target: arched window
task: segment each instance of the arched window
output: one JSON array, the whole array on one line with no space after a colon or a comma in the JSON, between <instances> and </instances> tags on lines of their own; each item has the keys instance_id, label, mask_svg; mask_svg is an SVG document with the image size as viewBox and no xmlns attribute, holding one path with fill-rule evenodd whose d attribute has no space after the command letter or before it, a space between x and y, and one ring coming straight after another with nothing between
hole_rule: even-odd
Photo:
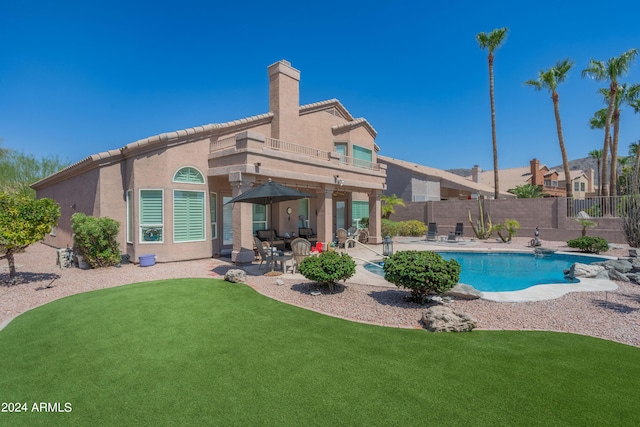
<instances>
[{"instance_id":1,"label":"arched window","mask_svg":"<svg viewBox=\"0 0 640 427\"><path fill-rule=\"evenodd\" d=\"M203 175L196 169L192 167L184 167L177 171L173 178L173 182L179 182L199 184L203 184L205 183Z\"/></svg>"}]
</instances>

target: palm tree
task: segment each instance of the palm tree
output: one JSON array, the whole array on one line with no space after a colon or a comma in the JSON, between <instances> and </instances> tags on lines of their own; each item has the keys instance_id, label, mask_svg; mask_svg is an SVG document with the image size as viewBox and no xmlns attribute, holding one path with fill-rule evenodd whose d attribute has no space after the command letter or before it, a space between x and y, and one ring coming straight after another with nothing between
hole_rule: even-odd
<instances>
[{"instance_id":1,"label":"palm tree","mask_svg":"<svg viewBox=\"0 0 640 427\"><path fill-rule=\"evenodd\" d=\"M608 175L608 155L610 151L611 137L609 136L603 149L599 150L602 161L597 163L602 165L601 170L599 170L599 196L603 196L602 187L604 186L608 186L608 182L606 178ZM603 108L595 112L593 117L589 119L590 129L604 129L605 127L607 109Z\"/></svg>"},{"instance_id":2,"label":"palm tree","mask_svg":"<svg viewBox=\"0 0 640 427\"><path fill-rule=\"evenodd\" d=\"M618 88L618 78L626 74L629 69L632 62L637 55L637 49L633 48L617 57L611 58L606 62L591 59L587 68L582 71L582 77L589 77L598 81L604 80L609 82L609 100L605 124L605 134L603 147L603 163L606 163L606 149L609 141L611 121L613 114L616 95ZM609 196L606 179L604 179L602 185L602 196ZM614 162L611 167L616 167Z\"/></svg>"},{"instance_id":3,"label":"palm tree","mask_svg":"<svg viewBox=\"0 0 640 427\"><path fill-rule=\"evenodd\" d=\"M488 55L489 76L490 84L490 100L491 112L492 134L493 152L494 174L494 180L495 184L494 191L494 197L498 200L499 192L498 160L496 128L494 92L494 76L493 71L494 53L506 39L508 28L503 28L495 29L488 34L483 32L477 34L476 39L481 49L488 49Z\"/></svg>"},{"instance_id":4,"label":"palm tree","mask_svg":"<svg viewBox=\"0 0 640 427\"><path fill-rule=\"evenodd\" d=\"M399 205L401 206L405 206L404 200L400 198L394 194L390 196L384 195L381 196L381 200L383 203L381 210L382 210L382 218L389 219L390 215L395 213L395 206Z\"/></svg>"},{"instance_id":5,"label":"palm tree","mask_svg":"<svg viewBox=\"0 0 640 427\"><path fill-rule=\"evenodd\" d=\"M512 189L506 190L510 193L515 194L517 198L541 198L545 196L542 189L540 186L529 183L526 184L518 185Z\"/></svg>"},{"instance_id":6,"label":"palm tree","mask_svg":"<svg viewBox=\"0 0 640 427\"><path fill-rule=\"evenodd\" d=\"M547 89L551 94L551 98L553 102L557 133L563 161L563 167L565 174L566 194L569 199L573 196L572 192L573 190L568 160L563 135L559 107L559 96L557 92L558 85L564 81L568 72L572 67L574 63L567 58L556 63L556 65L546 70L539 71L538 80L529 80L523 83L531 86L538 90Z\"/></svg>"},{"instance_id":7,"label":"palm tree","mask_svg":"<svg viewBox=\"0 0 640 427\"><path fill-rule=\"evenodd\" d=\"M596 160L597 162L597 170L598 176L597 174L599 184L600 184L600 163L603 155L603 151L604 150L601 149L597 150L593 150L588 153L590 157ZM598 196L600 196L600 189L600 185L598 185Z\"/></svg>"}]
</instances>

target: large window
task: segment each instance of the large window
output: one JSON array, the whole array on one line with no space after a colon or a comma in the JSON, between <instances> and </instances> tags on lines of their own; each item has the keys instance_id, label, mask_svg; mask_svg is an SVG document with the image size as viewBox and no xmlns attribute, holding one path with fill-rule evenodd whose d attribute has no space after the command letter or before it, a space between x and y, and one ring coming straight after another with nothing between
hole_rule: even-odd
<instances>
[{"instance_id":1,"label":"large window","mask_svg":"<svg viewBox=\"0 0 640 427\"><path fill-rule=\"evenodd\" d=\"M233 198L231 197L223 197L222 225L222 234L223 245L233 245L233 220L232 222L233 204L228 202Z\"/></svg>"},{"instance_id":2,"label":"large window","mask_svg":"<svg viewBox=\"0 0 640 427\"><path fill-rule=\"evenodd\" d=\"M163 190L140 190L140 243L163 243L164 239L163 228L164 228L163 217Z\"/></svg>"},{"instance_id":3,"label":"large window","mask_svg":"<svg viewBox=\"0 0 640 427\"><path fill-rule=\"evenodd\" d=\"M173 230L174 242L188 242L205 240L205 192L201 191L194 191L174 190L174 201Z\"/></svg>"},{"instance_id":4,"label":"large window","mask_svg":"<svg viewBox=\"0 0 640 427\"><path fill-rule=\"evenodd\" d=\"M372 166L373 158L372 154L372 150L362 147L355 145L354 144L353 149L354 166L366 168L371 168Z\"/></svg>"},{"instance_id":5,"label":"large window","mask_svg":"<svg viewBox=\"0 0 640 427\"><path fill-rule=\"evenodd\" d=\"M127 190L126 195L126 239L127 243L133 243L134 234L133 229L133 197L132 190Z\"/></svg>"},{"instance_id":6,"label":"large window","mask_svg":"<svg viewBox=\"0 0 640 427\"><path fill-rule=\"evenodd\" d=\"M210 193L210 210L211 232L211 236L212 240L217 238L217 193Z\"/></svg>"},{"instance_id":7,"label":"large window","mask_svg":"<svg viewBox=\"0 0 640 427\"><path fill-rule=\"evenodd\" d=\"M298 227L301 228L309 227L310 222L309 219L309 198L303 199L298 199Z\"/></svg>"},{"instance_id":8,"label":"large window","mask_svg":"<svg viewBox=\"0 0 640 427\"><path fill-rule=\"evenodd\" d=\"M359 227L361 222L363 218L369 218L369 201L352 201L352 226Z\"/></svg>"},{"instance_id":9,"label":"large window","mask_svg":"<svg viewBox=\"0 0 640 427\"><path fill-rule=\"evenodd\" d=\"M340 153L340 162L342 163L346 163L347 149L347 143L343 143L337 142L335 144L335 150L339 155Z\"/></svg>"},{"instance_id":10,"label":"large window","mask_svg":"<svg viewBox=\"0 0 640 427\"><path fill-rule=\"evenodd\" d=\"M263 230L267 229L267 208L265 205L253 204L253 216L252 220L253 228L253 233L255 234L257 230Z\"/></svg>"}]
</instances>

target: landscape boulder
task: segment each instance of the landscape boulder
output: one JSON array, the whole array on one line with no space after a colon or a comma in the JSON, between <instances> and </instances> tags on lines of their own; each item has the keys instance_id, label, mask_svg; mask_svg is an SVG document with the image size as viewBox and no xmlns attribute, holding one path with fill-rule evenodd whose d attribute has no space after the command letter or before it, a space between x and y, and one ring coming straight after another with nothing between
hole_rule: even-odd
<instances>
[{"instance_id":1,"label":"landscape boulder","mask_svg":"<svg viewBox=\"0 0 640 427\"><path fill-rule=\"evenodd\" d=\"M479 299L481 296L481 292L471 286L463 284L458 283L451 289L445 295L452 297L462 299Z\"/></svg>"},{"instance_id":2,"label":"landscape boulder","mask_svg":"<svg viewBox=\"0 0 640 427\"><path fill-rule=\"evenodd\" d=\"M244 270L238 269L230 269L225 273L224 280L234 283L242 283L246 282L246 273Z\"/></svg>"},{"instance_id":3,"label":"landscape boulder","mask_svg":"<svg viewBox=\"0 0 640 427\"><path fill-rule=\"evenodd\" d=\"M605 267L600 265L591 265L579 263L573 263L570 268L566 275L569 278L595 278L601 272L605 271Z\"/></svg>"},{"instance_id":4,"label":"landscape boulder","mask_svg":"<svg viewBox=\"0 0 640 427\"><path fill-rule=\"evenodd\" d=\"M432 332L463 332L472 331L476 326L476 321L466 314L454 311L450 306L444 305L437 305L430 307L423 313L422 320L426 329Z\"/></svg>"}]
</instances>

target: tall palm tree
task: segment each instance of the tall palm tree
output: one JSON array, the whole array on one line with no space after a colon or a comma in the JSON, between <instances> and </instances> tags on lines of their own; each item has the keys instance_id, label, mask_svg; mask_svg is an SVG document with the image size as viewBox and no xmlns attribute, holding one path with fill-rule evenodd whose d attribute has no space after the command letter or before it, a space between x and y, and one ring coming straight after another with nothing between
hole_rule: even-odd
<instances>
[{"instance_id":1,"label":"tall palm tree","mask_svg":"<svg viewBox=\"0 0 640 427\"><path fill-rule=\"evenodd\" d=\"M599 81L603 80L609 82L609 100L605 124L605 130L603 160L603 164L606 159L606 148L609 142L611 120L613 115L616 93L618 89L618 78L627 73L633 60L637 55L637 49L633 48L625 52L618 57L611 58L605 62L592 59L589 63L587 68L582 71L582 76L591 78ZM602 184L602 196L608 196L609 194L605 177ZM614 163L611 167L615 167Z\"/></svg>"},{"instance_id":2,"label":"tall palm tree","mask_svg":"<svg viewBox=\"0 0 640 427\"><path fill-rule=\"evenodd\" d=\"M558 85L564 81L568 72L572 67L574 63L567 58L563 60L559 61L555 65L548 69L539 71L537 80L529 80L523 83L531 86L536 90L547 89L551 94L551 98L553 102L557 133L563 161L563 167L565 174L566 194L570 199L573 195L573 189L570 174L569 164L565 146L559 109L559 96L557 92Z\"/></svg>"},{"instance_id":3,"label":"tall palm tree","mask_svg":"<svg viewBox=\"0 0 640 427\"><path fill-rule=\"evenodd\" d=\"M602 148L598 150L593 150L588 153L590 158L591 157L597 161L597 170L598 176L597 174L599 184L600 184L600 163L602 158L603 152ZM600 189L600 185L598 185L598 196L600 196Z\"/></svg>"},{"instance_id":4,"label":"tall palm tree","mask_svg":"<svg viewBox=\"0 0 640 427\"><path fill-rule=\"evenodd\" d=\"M597 163L602 165L599 171L599 187L598 191L600 196L604 195L602 190L603 186L608 186L607 175L608 177L608 155L610 151L611 141L611 136L605 141L603 149L599 150L602 161ZM603 108L595 112L593 117L589 119L589 124L591 129L604 129L606 120L607 109Z\"/></svg>"},{"instance_id":5,"label":"tall palm tree","mask_svg":"<svg viewBox=\"0 0 640 427\"><path fill-rule=\"evenodd\" d=\"M628 86L626 83L618 84L615 96L614 103L614 108L612 117L613 131L613 137L611 143L611 162L612 166L610 172L610 196L617 196L617 167L613 166L618 164L618 146L619 138L620 116L620 109L623 104L631 104L640 98L640 84L636 84ZM609 90L604 88L599 90L608 102Z\"/></svg>"},{"instance_id":6,"label":"tall palm tree","mask_svg":"<svg viewBox=\"0 0 640 427\"><path fill-rule=\"evenodd\" d=\"M507 27L495 29L488 34L483 32L477 34L476 39L481 49L488 49L488 55L489 76L490 84L490 100L491 112L492 134L493 153L494 173L494 197L498 200L499 192L498 160L496 128L494 92L494 76L493 71L494 53L502 44L506 39L508 29Z\"/></svg>"}]
</instances>

